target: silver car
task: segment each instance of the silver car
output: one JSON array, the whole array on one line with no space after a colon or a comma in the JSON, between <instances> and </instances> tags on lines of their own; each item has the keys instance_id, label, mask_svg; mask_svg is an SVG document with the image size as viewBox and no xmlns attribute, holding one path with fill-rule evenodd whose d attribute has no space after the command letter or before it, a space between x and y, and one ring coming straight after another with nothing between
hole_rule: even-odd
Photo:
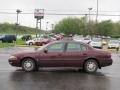
<instances>
[{"instance_id":1,"label":"silver car","mask_svg":"<svg viewBox=\"0 0 120 90\"><path fill-rule=\"evenodd\" d=\"M110 40L108 43L108 48L119 48L120 47L120 43L119 40Z\"/></svg>"}]
</instances>

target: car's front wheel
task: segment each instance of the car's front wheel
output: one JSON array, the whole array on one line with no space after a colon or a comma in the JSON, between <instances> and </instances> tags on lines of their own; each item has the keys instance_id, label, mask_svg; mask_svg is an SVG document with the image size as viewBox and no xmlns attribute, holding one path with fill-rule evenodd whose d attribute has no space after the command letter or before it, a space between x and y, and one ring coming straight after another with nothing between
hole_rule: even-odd
<instances>
[{"instance_id":1,"label":"car's front wheel","mask_svg":"<svg viewBox=\"0 0 120 90\"><path fill-rule=\"evenodd\" d=\"M30 58L27 58L23 60L22 63L22 68L23 70L29 72L37 70L36 69L36 65L34 60Z\"/></svg>"},{"instance_id":2,"label":"car's front wheel","mask_svg":"<svg viewBox=\"0 0 120 90\"><path fill-rule=\"evenodd\" d=\"M98 67L98 62L97 64L96 60L92 59L90 59L86 61L84 65L84 68L85 72L89 73L93 73L97 71Z\"/></svg>"}]
</instances>

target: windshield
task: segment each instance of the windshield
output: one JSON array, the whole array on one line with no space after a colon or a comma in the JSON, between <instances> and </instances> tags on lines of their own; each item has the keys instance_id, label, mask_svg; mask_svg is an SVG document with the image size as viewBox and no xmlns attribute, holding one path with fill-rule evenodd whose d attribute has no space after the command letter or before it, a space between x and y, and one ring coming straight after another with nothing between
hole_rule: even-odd
<instances>
[{"instance_id":1,"label":"windshield","mask_svg":"<svg viewBox=\"0 0 120 90\"><path fill-rule=\"evenodd\" d=\"M119 41L117 40L110 40L109 43L119 43Z\"/></svg>"},{"instance_id":2,"label":"windshield","mask_svg":"<svg viewBox=\"0 0 120 90\"><path fill-rule=\"evenodd\" d=\"M91 41L100 42L101 42L101 39L99 38L95 38Z\"/></svg>"}]
</instances>

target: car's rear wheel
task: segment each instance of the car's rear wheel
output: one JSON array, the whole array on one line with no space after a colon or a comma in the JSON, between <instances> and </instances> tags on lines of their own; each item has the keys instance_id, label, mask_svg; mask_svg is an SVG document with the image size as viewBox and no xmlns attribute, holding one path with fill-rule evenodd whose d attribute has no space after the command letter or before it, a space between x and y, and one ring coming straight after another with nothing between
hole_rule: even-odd
<instances>
[{"instance_id":1,"label":"car's rear wheel","mask_svg":"<svg viewBox=\"0 0 120 90\"><path fill-rule=\"evenodd\" d=\"M85 72L89 73L93 73L97 71L98 67L98 62L97 64L96 60L92 59L90 59L86 61L84 65L84 68Z\"/></svg>"},{"instance_id":2,"label":"car's rear wheel","mask_svg":"<svg viewBox=\"0 0 120 90\"><path fill-rule=\"evenodd\" d=\"M34 44L32 43L31 41L29 44L30 46Z\"/></svg>"},{"instance_id":3,"label":"car's rear wheel","mask_svg":"<svg viewBox=\"0 0 120 90\"><path fill-rule=\"evenodd\" d=\"M23 70L28 72L35 71L37 67L36 64L34 60L30 58L27 58L23 60L22 64L22 68Z\"/></svg>"}]
</instances>

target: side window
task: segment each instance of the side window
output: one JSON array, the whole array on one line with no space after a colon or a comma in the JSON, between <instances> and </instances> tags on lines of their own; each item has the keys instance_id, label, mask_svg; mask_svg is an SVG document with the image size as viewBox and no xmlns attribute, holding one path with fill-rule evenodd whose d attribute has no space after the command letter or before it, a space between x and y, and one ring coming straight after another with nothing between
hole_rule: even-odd
<instances>
[{"instance_id":1,"label":"side window","mask_svg":"<svg viewBox=\"0 0 120 90\"><path fill-rule=\"evenodd\" d=\"M81 44L80 47L81 47L81 51L86 51L87 49L87 47L86 46Z\"/></svg>"},{"instance_id":2,"label":"side window","mask_svg":"<svg viewBox=\"0 0 120 90\"><path fill-rule=\"evenodd\" d=\"M63 52L64 50L64 43L55 43L57 44L53 44L47 47L48 52Z\"/></svg>"},{"instance_id":3,"label":"side window","mask_svg":"<svg viewBox=\"0 0 120 90\"><path fill-rule=\"evenodd\" d=\"M81 48L79 43L69 43L68 42L66 51L69 52L74 52L81 51Z\"/></svg>"}]
</instances>

